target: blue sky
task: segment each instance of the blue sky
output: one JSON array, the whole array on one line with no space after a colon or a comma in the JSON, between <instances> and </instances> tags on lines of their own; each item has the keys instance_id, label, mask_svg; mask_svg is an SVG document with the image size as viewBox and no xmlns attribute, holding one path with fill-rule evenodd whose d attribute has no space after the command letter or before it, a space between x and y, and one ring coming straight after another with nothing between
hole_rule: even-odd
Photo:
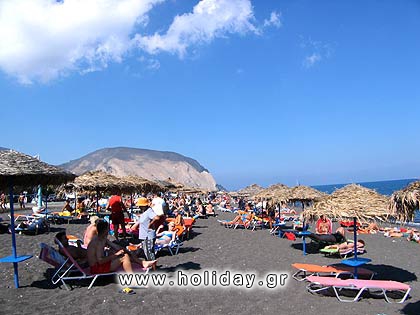
<instances>
[{"instance_id":1,"label":"blue sky","mask_svg":"<svg viewBox=\"0 0 420 315\"><path fill-rule=\"evenodd\" d=\"M1 146L40 156L46 162L60 164L105 147L125 146L177 152L197 160L212 173L217 182L229 189L237 189L255 183L265 186L279 182L294 185L298 182L309 185L419 177L420 171L420 118L420 1L338 1L158 0L90 1L68 0L57 3L48 0L18 1L0 2L0 40Z\"/></svg>"}]
</instances>

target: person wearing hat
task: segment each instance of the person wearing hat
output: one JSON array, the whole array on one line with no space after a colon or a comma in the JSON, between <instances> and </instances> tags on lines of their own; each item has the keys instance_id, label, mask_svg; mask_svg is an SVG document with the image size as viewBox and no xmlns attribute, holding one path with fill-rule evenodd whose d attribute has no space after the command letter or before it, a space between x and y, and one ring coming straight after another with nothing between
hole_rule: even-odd
<instances>
[{"instance_id":1,"label":"person wearing hat","mask_svg":"<svg viewBox=\"0 0 420 315\"><path fill-rule=\"evenodd\" d=\"M139 218L138 222L136 224L139 228L139 239L142 243L142 247L147 260L155 260L154 247L155 240L156 234L153 228L160 219L160 216L156 214L154 210L149 206L149 202L147 198L139 198L137 203L142 213ZM133 225L132 229L135 227Z\"/></svg>"},{"instance_id":2,"label":"person wearing hat","mask_svg":"<svg viewBox=\"0 0 420 315\"><path fill-rule=\"evenodd\" d=\"M93 237L98 235L96 224L99 219L99 217L97 216L91 216L90 219L90 224L86 229L84 234L84 238L83 240L84 246L88 246Z\"/></svg>"}]
</instances>

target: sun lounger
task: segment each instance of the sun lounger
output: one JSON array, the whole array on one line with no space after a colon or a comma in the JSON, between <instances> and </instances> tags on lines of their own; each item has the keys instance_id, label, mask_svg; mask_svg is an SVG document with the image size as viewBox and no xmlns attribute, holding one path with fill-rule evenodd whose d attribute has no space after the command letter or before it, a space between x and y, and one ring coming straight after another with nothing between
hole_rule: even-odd
<instances>
[{"instance_id":1,"label":"sun lounger","mask_svg":"<svg viewBox=\"0 0 420 315\"><path fill-rule=\"evenodd\" d=\"M107 273L95 274L90 272L90 267L82 268L79 264L70 254L60 241L59 242L56 238L55 241L66 256L67 260L59 267L52 279L53 283L55 284L61 281L61 282L67 290L70 290L69 286L68 286L65 281L89 279L93 279L92 280L87 288L90 289L96 281L98 277L102 276L106 276L115 275L125 271L121 268L116 271ZM139 268L135 270L142 270L147 273L149 270L149 268L145 269L143 268Z\"/></svg>"},{"instance_id":2,"label":"sun lounger","mask_svg":"<svg viewBox=\"0 0 420 315\"><path fill-rule=\"evenodd\" d=\"M175 241L172 241L168 244L159 244L161 245L156 244L154 248L155 250L155 254L156 254L161 250L166 248L172 256L178 254L180 248L183 244L177 237Z\"/></svg>"},{"instance_id":3,"label":"sun lounger","mask_svg":"<svg viewBox=\"0 0 420 315\"><path fill-rule=\"evenodd\" d=\"M324 249L320 249L320 252L324 254L326 256L334 256L334 255L341 258L347 258L347 256L352 255L354 252L354 248L341 249L335 248L322 248ZM363 254L366 252L364 247L358 247L357 250L357 254Z\"/></svg>"},{"instance_id":4,"label":"sun lounger","mask_svg":"<svg viewBox=\"0 0 420 315\"><path fill-rule=\"evenodd\" d=\"M295 280L300 281L308 280L306 278L313 275L320 276L333 276L339 279L342 275L353 277L354 275L354 268L349 266L341 265L335 265L323 266L312 264L307 264L295 263L291 266L299 270L292 275ZM367 278L372 279L376 273L370 270L363 268L358 268L358 276L366 277Z\"/></svg>"},{"instance_id":5,"label":"sun lounger","mask_svg":"<svg viewBox=\"0 0 420 315\"><path fill-rule=\"evenodd\" d=\"M310 276L306 279L310 282L307 287L308 291L312 293L316 293L328 290L332 288L338 300L342 302L354 302L359 300L363 292L367 291L373 296L383 296L388 303L393 303L394 298L389 297L391 293L398 293L400 300L395 301L398 303L403 303L408 296L411 289L409 285L395 281L381 280L371 280L349 279L344 280L338 278L314 276ZM343 298L344 294L339 294L346 290L349 291L353 291L357 294L353 299L349 298Z\"/></svg>"}]
</instances>

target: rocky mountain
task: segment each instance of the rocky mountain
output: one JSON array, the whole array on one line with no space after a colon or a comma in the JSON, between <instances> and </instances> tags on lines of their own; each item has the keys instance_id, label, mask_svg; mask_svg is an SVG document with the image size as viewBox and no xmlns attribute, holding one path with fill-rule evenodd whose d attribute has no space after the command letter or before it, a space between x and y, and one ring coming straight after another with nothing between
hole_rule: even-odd
<instances>
[{"instance_id":1,"label":"rocky mountain","mask_svg":"<svg viewBox=\"0 0 420 315\"><path fill-rule=\"evenodd\" d=\"M168 180L169 177L173 182L178 182L189 187L195 187L212 190L216 190L216 181L207 169L204 168L200 163L193 159L173 152L160 151L123 147L101 149L59 166L78 175L88 171L97 170L102 170L120 177L130 175L137 175L152 180Z\"/></svg>"}]
</instances>

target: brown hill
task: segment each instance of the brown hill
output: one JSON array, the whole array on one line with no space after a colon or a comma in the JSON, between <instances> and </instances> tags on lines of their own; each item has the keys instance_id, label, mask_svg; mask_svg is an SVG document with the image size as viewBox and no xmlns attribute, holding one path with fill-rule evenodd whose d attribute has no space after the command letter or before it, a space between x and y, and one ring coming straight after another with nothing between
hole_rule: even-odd
<instances>
[{"instance_id":1,"label":"brown hill","mask_svg":"<svg viewBox=\"0 0 420 315\"><path fill-rule=\"evenodd\" d=\"M154 180L166 180L170 177L174 182L178 182L189 187L196 187L211 190L216 190L216 183L213 177L208 170L203 167L200 163L193 159L174 152L160 151L123 147L101 149L88 154L76 160L61 165L59 166L78 175L88 171L97 170L103 170L119 177L131 175L135 175Z\"/></svg>"}]
</instances>

